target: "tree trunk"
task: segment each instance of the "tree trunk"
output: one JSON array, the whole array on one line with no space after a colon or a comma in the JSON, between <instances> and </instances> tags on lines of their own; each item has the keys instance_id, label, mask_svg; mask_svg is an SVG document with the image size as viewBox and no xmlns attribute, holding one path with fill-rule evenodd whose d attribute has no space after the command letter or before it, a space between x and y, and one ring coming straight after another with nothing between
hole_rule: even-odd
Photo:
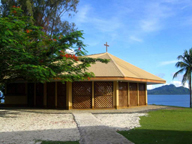
<instances>
[{"instance_id":1,"label":"tree trunk","mask_svg":"<svg viewBox=\"0 0 192 144\"><path fill-rule=\"evenodd\" d=\"M189 85L190 95L190 108L192 108L192 101L191 88L191 73L190 75Z\"/></svg>"}]
</instances>

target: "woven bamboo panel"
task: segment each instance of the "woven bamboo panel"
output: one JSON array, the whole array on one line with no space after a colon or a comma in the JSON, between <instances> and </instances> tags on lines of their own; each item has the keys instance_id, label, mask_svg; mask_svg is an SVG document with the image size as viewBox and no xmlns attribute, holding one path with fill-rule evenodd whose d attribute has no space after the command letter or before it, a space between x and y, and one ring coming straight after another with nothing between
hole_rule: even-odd
<instances>
[{"instance_id":1,"label":"woven bamboo panel","mask_svg":"<svg viewBox=\"0 0 192 144\"><path fill-rule=\"evenodd\" d=\"M28 105L29 107L33 107L34 105L34 83L28 83L27 87L28 91L27 89L27 95Z\"/></svg>"},{"instance_id":2,"label":"woven bamboo panel","mask_svg":"<svg viewBox=\"0 0 192 144\"><path fill-rule=\"evenodd\" d=\"M43 107L43 103L44 93L44 84L40 83L37 83L36 86L36 106L39 107Z\"/></svg>"},{"instance_id":3,"label":"woven bamboo panel","mask_svg":"<svg viewBox=\"0 0 192 144\"><path fill-rule=\"evenodd\" d=\"M129 84L130 96L130 105L133 106L137 106L138 102L138 96L137 87L137 83L131 83Z\"/></svg>"},{"instance_id":4,"label":"woven bamboo panel","mask_svg":"<svg viewBox=\"0 0 192 144\"><path fill-rule=\"evenodd\" d=\"M7 94L10 95L16 95L14 96L19 95L26 95L25 87L26 89L25 83L11 83L7 85Z\"/></svg>"},{"instance_id":5,"label":"woven bamboo panel","mask_svg":"<svg viewBox=\"0 0 192 144\"><path fill-rule=\"evenodd\" d=\"M94 85L94 104L95 108L112 108L113 106L113 82L95 82Z\"/></svg>"},{"instance_id":6,"label":"woven bamboo panel","mask_svg":"<svg viewBox=\"0 0 192 144\"><path fill-rule=\"evenodd\" d=\"M140 83L139 86L139 105L146 105L146 95L145 88L146 90L145 85L145 84Z\"/></svg>"},{"instance_id":7,"label":"woven bamboo panel","mask_svg":"<svg viewBox=\"0 0 192 144\"><path fill-rule=\"evenodd\" d=\"M48 82L47 85L47 107L50 108L55 108L55 82Z\"/></svg>"},{"instance_id":8,"label":"woven bamboo panel","mask_svg":"<svg viewBox=\"0 0 192 144\"><path fill-rule=\"evenodd\" d=\"M126 82L119 82L119 106L122 107L127 107L128 105L128 83Z\"/></svg>"},{"instance_id":9,"label":"woven bamboo panel","mask_svg":"<svg viewBox=\"0 0 192 144\"><path fill-rule=\"evenodd\" d=\"M11 84L7 84L7 95L12 95L16 94L16 83L9 83Z\"/></svg>"},{"instance_id":10,"label":"woven bamboo panel","mask_svg":"<svg viewBox=\"0 0 192 144\"><path fill-rule=\"evenodd\" d=\"M72 85L72 99L73 109L82 109L91 108L92 104L92 82L73 82Z\"/></svg>"},{"instance_id":11,"label":"woven bamboo panel","mask_svg":"<svg viewBox=\"0 0 192 144\"><path fill-rule=\"evenodd\" d=\"M66 109L66 83L64 84L60 83L62 82L57 82L57 108L61 108Z\"/></svg>"}]
</instances>

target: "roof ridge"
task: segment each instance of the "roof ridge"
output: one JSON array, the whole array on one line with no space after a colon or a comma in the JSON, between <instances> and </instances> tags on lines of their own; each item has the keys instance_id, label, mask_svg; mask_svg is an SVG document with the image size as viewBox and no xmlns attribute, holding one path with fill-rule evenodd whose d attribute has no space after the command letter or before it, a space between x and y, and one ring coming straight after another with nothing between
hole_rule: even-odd
<instances>
[{"instance_id":1,"label":"roof ridge","mask_svg":"<svg viewBox=\"0 0 192 144\"><path fill-rule=\"evenodd\" d=\"M109 54L107 51L106 54L108 54L108 55L111 59L114 64L124 77L125 77L125 75L121 70L116 63Z\"/></svg>"},{"instance_id":2,"label":"roof ridge","mask_svg":"<svg viewBox=\"0 0 192 144\"><path fill-rule=\"evenodd\" d=\"M94 55L105 54L106 52L102 53L95 54L85 55L86 56L90 56Z\"/></svg>"}]
</instances>

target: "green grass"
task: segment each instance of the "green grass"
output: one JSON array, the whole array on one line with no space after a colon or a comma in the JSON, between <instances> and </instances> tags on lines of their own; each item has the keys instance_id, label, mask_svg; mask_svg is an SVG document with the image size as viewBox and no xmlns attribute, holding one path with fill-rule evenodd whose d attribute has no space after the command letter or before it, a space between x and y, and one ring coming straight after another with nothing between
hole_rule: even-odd
<instances>
[{"instance_id":1,"label":"green grass","mask_svg":"<svg viewBox=\"0 0 192 144\"><path fill-rule=\"evenodd\" d=\"M147 117L145 116L141 117L140 123L141 127L133 129L129 131L120 131L119 133L126 137L129 140L135 143L136 144L156 144L154 143L163 144L192 144L192 109L186 108L182 108L184 109L167 110L163 110L153 111L149 112Z\"/></svg>"},{"instance_id":2,"label":"green grass","mask_svg":"<svg viewBox=\"0 0 192 144\"><path fill-rule=\"evenodd\" d=\"M66 142L56 141L42 141L42 143L40 144L79 144L79 142L77 141L70 141Z\"/></svg>"}]
</instances>

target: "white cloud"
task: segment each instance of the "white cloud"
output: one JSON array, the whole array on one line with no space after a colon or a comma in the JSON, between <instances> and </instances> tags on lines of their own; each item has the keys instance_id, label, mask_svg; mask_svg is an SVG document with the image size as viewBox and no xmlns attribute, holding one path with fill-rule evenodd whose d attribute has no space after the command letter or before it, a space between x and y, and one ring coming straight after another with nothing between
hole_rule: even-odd
<instances>
[{"instance_id":1,"label":"white cloud","mask_svg":"<svg viewBox=\"0 0 192 144\"><path fill-rule=\"evenodd\" d=\"M170 61L166 61L160 62L160 66L171 65L169 64L174 64L179 61L175 60L172 60Z\"/></svg>"},{"instance_id":2,"label":"white cloud","mask_svg":"<svg viewBox=\"0 0 192 144\"><path fill-rule=\"evenodd\" d=\"M129 39L133 41L142 42L143 42L143 40L134 36L130 36Z\"/></svg>"},{"instance_id":3,"label":"white cloud","mask_svg":"<svg viewBox=\"0 0 192 144\"><path fill-rule=\"evenodd\" d=\"M147 90L149 90L160 87L165 85L169 85L172 84L176 86L177 87L183 86L182 82L180 81L173 81L175 80L172 81L169 83L157 85L147 85ZM189 84L186 82L184 86L184 87L189 88Z\"/></svg>"},{"instance_id":4,"label":"white cloud","mask_svg":"<svg viewBox=\"0 0 192 144\"><path fill-rule=\"evenodd\" d=\"M73 54L71 55L75 54L75 51L73 49L66 49L66 51L65 52L69 54Z\"/></svg>"},{"instance_id":5,"label":"white cloud","mask_svg":"<svg viewBox=\"0 0 192 144\"><path fill-rule=\"evenodd\" d=\"M177 87L183 86L183 85L181 81L171 81L170 85L171 84L173 84ZM184 86L184 87L189 88L189 84L186 82Z\"/></svg>"}]
</instances>

